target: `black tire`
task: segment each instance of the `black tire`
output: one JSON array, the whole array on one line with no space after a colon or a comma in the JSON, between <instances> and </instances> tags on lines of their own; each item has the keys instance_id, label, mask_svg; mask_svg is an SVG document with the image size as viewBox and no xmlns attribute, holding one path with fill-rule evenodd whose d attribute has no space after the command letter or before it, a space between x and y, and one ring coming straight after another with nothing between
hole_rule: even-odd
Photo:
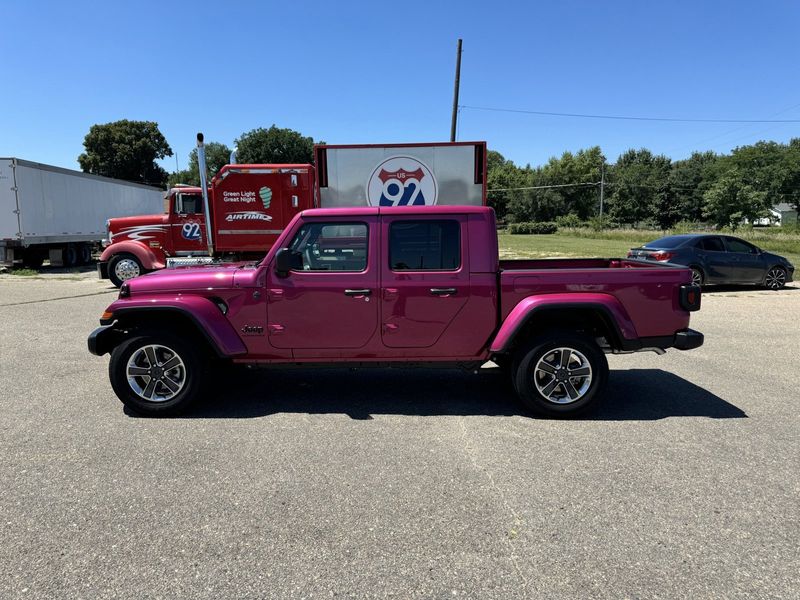
<instances>
[{"instance_id":1,"label":"black tire","mask_svg":"<svg viewBox=\"0 0 800 600\"><path fill-rule=\"evenodd\" d=\"M773 266L767 272L763 284L768 289L777 291L785 287L787 275L786 271L783 267L777 266Z\"/></svg>"},{"instance_id":2,"label":"black tire","mask_svg":"<svg viewBox=\"0 0 800 600\"><path fill-rule=\"evenodd\" d=\"M77 266L79 258L78 247L74 244L68 244L63 250L62 256L63 258L63 266L70 268Z\"/></svg>"},{"instance_id":3,"label":"black tire","mask_svg":"<svg viewBox=\"0 0 800 600\"><path fill-rule=\"evenodd\" d=\"M597 407L608 380L608 365L605 355L592 338L572 332L553 332L535 339L517 353L512 372L516 391L523 405L532 412L549 417L570 418L584 414ZM556 353L556 349L569 349L567 368L563 370L562 353ZM543 370L547 368L552 369L553 373ZM571 373L581 373L571 377Z\"/></svg>"},{"instance_id":4,"label":"black tire","mask_svg":"<svg viewBox=\"0 0 800 600\"><path fill-rule=\"evenodd\" d=\"M705 276L703 272L699 267L691 266L690 268L692 272L692 283L702 286L705 282Z\"/></svg>"},{"instance_id":5,"label":"black tire","mask_svg":"<svg viewBox=\"0 0 800 600\"><path fill-rule=\"evenodd\" d=\"M147 272L143 267L141 263L134 255L127 253L121 253L113 256L108 263L108 273L110 281L117 287L121 286L123 282L136 276L144 274Z\"/></svg>"},{"instance_id":6,"label":"black tire","mask_svg":"<svg viewBox=\"0 0 800 600\"><path fill-rule=\"evenodd\" d=\"M92 248L90 244L86 243L78 244L78 263L81 265L86 265L91 263L92 259Z\"/></svg>"},{"instance_id":7,"label":"black tire","mask_svg":"<svg viewBox=\"0 0 800 600\"><path fill-rule=\"evenodd\" d=\"M39 269L42 265L45 257L45 253L41 250L27 249L23 256L23 267L31 269Z\"/></svg>"},{"instance_id":8,"label":"black tire","mask_svg":"<svg viewBox=\"0 0 800 600\"><path fill-rule=\"evenodd\" d=\"M110 381L116 395L125 406L139 414L147 416L169 416L181 413L197 401L204 389L209 363L208 358L197 346L171 333L143 332L117 346L112 353L109 368ZM169 367L175 356L181 363L166 371L162 366ZM129 368L136 369L139 374L129 373ZM153 376L146 374L145 370L152 372ZM156 365L151 364L154 357Z\"/></svg>"}]
</instances>

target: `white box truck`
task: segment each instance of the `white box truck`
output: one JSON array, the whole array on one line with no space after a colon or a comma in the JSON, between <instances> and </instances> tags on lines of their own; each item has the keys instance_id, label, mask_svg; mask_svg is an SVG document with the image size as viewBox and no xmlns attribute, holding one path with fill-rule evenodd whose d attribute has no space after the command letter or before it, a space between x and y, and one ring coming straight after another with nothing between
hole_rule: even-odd
<instances>
[{"instance_id":1,"label":"white box truck","mask_svg":"<svg viewBox=\"0 0 800 600\"><path fill-rule=\"evenodd\" d=\"M0 264L7 266L23 265L35 268L41 265L44 259L49 259L53 265L73 266L90 262L94 248L107 237L107 220L113 217L158 213L163 211L163 191L157 188L14 158L0 158Z\"/></svg>"}]
</instances>

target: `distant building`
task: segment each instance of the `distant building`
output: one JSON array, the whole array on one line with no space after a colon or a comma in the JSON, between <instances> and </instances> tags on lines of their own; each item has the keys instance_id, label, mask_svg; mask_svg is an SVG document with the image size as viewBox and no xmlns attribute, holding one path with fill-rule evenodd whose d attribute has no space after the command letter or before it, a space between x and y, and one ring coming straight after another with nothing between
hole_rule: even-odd
<instances>
[{"instance_id":1,"label":"distant building","mask_svg":"<svg viewBox=\"0 0 800 600\"><path fill-rule=\"evenodd\" d=\"M798 221L798 213L790 204L783 202L773 206L772 212L777 216L777 225L786 224L796 224Z\"/></svg>"},{"instance_id":2,"label":"distant building","mask_svg":"<svg viewBox=\"0 0 800 600\"><path fill-rule=\"evenodd\" d=\"M797 211L793 209L791 205L785 202L782 202L768 209L769 216L754 220L752 225L759 226L778 226L794 224L798 222L798 215Z\"/></svg>"}]
</instances>

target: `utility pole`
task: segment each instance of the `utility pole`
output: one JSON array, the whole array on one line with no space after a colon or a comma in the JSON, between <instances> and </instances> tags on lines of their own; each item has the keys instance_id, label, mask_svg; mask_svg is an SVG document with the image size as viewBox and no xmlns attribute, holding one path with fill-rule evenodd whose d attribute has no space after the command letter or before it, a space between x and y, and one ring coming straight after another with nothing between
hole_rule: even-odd
<instances>
[{"instance_id":1,"label":"utility pole","mask_svg":"<svg viewBox=\"0 0 800 600\"><path fill-rule=\"evenodd\" d=\"M601 171L600 194L600 207L599 216L602 217L603 215L604 191L604 160L601 164Z\"/></svg>"},{"instance_id":2,"label":"utility pole","mask_svg":"<svg viewBox=\"0 0 800 600\"><path fill-rule=\"evenodd\" d=\"M454 142L456 139L457 117L460 81L460 72L462 48L462 40L460 37L457 42L457 55L455 76L454 91L451 125L451 130L450 141Z\"/></svg>"}]
</instances>

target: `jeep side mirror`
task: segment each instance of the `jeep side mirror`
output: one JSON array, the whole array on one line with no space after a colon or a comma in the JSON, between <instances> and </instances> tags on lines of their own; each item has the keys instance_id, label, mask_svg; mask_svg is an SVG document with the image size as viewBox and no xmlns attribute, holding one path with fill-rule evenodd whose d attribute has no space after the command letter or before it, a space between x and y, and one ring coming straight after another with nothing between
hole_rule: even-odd
<instances>
[{"instance_id":1,"label":"jeep side mirror","mask_svg":"<svg viewBox=\"0 0 800 600\"><path fill-rule=\"evenodd\" d=\"M275 266L276 274L280 277L288 277L291 270L302 270L302 257L299 253L288 248L281 248L276 254Z\"/></svg>"}]
</instances>

